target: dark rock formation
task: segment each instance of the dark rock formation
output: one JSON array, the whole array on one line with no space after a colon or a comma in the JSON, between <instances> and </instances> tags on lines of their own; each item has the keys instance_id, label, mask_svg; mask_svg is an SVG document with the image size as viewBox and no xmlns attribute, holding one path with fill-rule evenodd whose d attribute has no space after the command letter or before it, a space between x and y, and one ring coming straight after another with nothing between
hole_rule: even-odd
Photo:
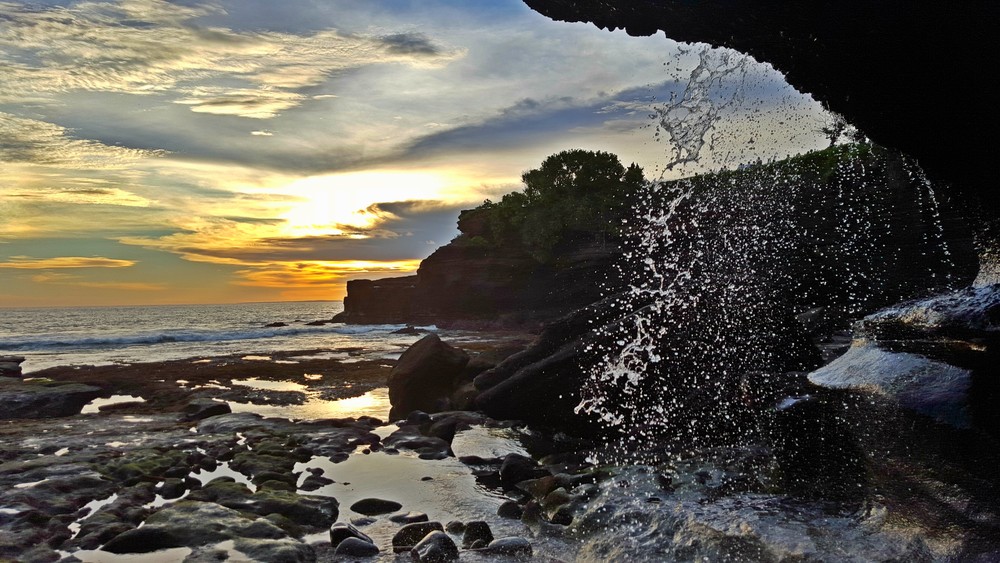
<instances>
[{"instance_id":1,"label":"dark rock formation","mask_svg":"<svg viewBox=\"0 0 1000 563\"><path fill-rule=\"evenodd\" d=\"M79 414L84 405L102 394L102 389L93 386L73 383L63 384L48 382L32 382L6 377L0 377L0 418L11 419L26 419L63 417Z\"/></svg>"},{"instance_id":2,"label":"dark rock formation","mask_svg":"<svg viewBox=\"0 0 1000 563\"><path fill-rule=\"evenodd\" d=\"M828 365L810 374L809 381L824 387L859 391L958 429L974 429L1000 437L1000 418L996 406L1000 396L1000 380L996 377L1000 358L1000 284L990 286L970 288L929 298L904 303L878 312L859 321L855 331L855 343L849 351Z\"/></svg>"},{"instance_id":3,"label":"dark rock formation","mask_svg":"<svg viewBox=\"0 0 1000 563\"><path fill-rule=\"evenodd\" d=\"M22 369L20 364L24 362L25 358L21 356L0 356L0 377L20 377L22 373Z\"/></svg>"},{"instance_id":4,"label":"dark rock formation","mask_svg":"<svg viewBox=\"0 0 1000 563\"><path fill-rule=\"evenodd\" d=\"M555 20L592 22L600 28L623 28L633 35L651 35L661 30L671 39L730 47L776 66L797 89L809 93L882 145L893 147L917 158L933 179L947 183L973 201L980 201L975 210L989 223L983 235L995 249L998 245L997 221L1000 216L1000 190L996 190L992 145L977 140L992 138L995 129L985 117L994 113L989 81L997 64L992 54L995 22L1000 21L1000 3L976 2L953 5L936 2L846 2L771 3L742 0L709 1L657 0L620 1L608 0L524 0L527 5ZM939 87L928 87L927 76L939 80Z\"/></svg>"},{"instance_id":5,"label":"dark rock formation","mask_svg":"<svg viewBox=\"0 0 1000 563\"><path fill-rule=\"evenodd\" d=\"M352 280L347 282L347 295L344 299L344 311L333 318L333 322L343 322L353 324L389 324L409 322L417 322L413 310L416 304L417 276L395 277L376 280Z\"/></svg>"},{"instance_id":6,"label":"dark rock formation","mask_svg":"<svg viewBox=\"0 0 1000 563\"><path fill-rule=\"evenodd\" d=\"M451 396L460 383L459 378L469 361L469 357L466 353L443 342L434 334L428 334L405 351L393 368L388 381L389 396L392 407L389 418L399 419L416 410L427 412L436 412L449 409Z\"/></svg>"},{"instance_id":7,"label":"dark rock formation","mask_svg":"<svg viewBox=\"0 0 1000 563\"><path fill-rule=\"evenodd\" d=\"M496 249L464 244L456 241L439 249L423 261L416 276L375 280L348 281L343 313L335 316L334 321L355 324L378 323L408 323L450 326L471 323L476 326L529 326L553 319L599 299L602 287L607 284L618 249L614 244L570 244L559 250L558 258L548 263L542 263L525 250L517 247Z\"/></svg>"}]
</instances>

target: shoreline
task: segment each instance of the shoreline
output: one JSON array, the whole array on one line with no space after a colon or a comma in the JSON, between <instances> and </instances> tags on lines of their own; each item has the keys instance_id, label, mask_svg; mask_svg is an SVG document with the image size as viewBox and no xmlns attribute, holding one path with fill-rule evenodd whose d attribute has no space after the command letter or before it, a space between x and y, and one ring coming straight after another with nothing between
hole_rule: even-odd
<instances>
[{"instance_id":1,"label":"shoreline","mask_svg":"<svg viewBox=\"0 0 1000 563\"><path fill-rule=\"evenodd\" d=\"M460 529L470 522L488 522L497 537L528 534L525 524L496 516L506 498L498 487L500 464L509 454L526 458L516 429L476 413L446 413L397 425L356 408L353 416L313 417L295 420L240 411L239 404L288 412L314 401L330 405L372 396L386 414L389 407L385 387L394 359L331 359L329 354L362 353L361 349L289 351L120 365L54 367L22 375L22 385L45 387L93 387L108 404L69 416L7 420L0 424L0 439L6 445L0 459L0 529L8 539L0 542L0 557L28 561L121 561L115 553L177 561L192 557L217 558L222 553L247 560L309 561L339 559L330 529L334 523L364 531L379 550L378 560L393 560L402 526L423 520L451 525L447 540L471 551ZM508 334L469 342L470 352L486 354L521 343L525 337ZM374 496L400 505L385 515L369 516L353 503ZM515 549L531 549L529 541L519 536ZM264 538L256 536L260 527L269 529ZM474 547L485 555L486 543ZM550 553L565 552L568 543Z\"/></svg>"}]
</instances>

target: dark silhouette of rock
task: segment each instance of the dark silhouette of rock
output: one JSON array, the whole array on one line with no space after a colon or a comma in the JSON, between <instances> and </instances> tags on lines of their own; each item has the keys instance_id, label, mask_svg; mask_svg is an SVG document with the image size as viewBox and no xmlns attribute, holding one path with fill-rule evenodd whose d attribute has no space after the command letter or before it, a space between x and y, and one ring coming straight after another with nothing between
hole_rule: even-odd
<instances>
[{"instance_id":1,"label":"dark silhouette of rock","mask_svg":"<svg viewBox=\"0 0 1000 563\"><path fill-rule=\"evenodd\" d=\"M20 364L24 362L26 358L20 356L5 355L7 356L0 356L0 377L20 377L22 374L22 369Z\"/></svg>"},{"instance_id":2,"label":"dark silhouette of rock","mask_svg":"<svg viewBox=\"0 0 1000 563\"><path fill-rule=\"evenodd\" d=\"M367 516L375 516L389 513L397 511L403 506L400 503L389 500L374 498L367 498L358 501L351 505L351 510L357 513Z\"/></svg>"},{"instance_id":3,"label":"dark silhouette of rock","mask_svg":"<svg viewBox=\"0 0 1000 563\"><path fill-rule=\"evenodd\" d=\"M419 543L423 539L430 534L436 532L443 532L444 528L439 521L413 523L404 525L393 537L392 542L394 550L408 550Z\"/></svg>"},{"instance_id":4,"label":"dark silhouette of rock","mask_svg":"<svg viewBox=\"0 0 1000 563\"><path fill-rule=\"evenodd\" d=\"M471 548L476 541L488 544L495 539L488 523L484 521L472 521L467 523L463 535L462 544L464 548Z\"/></svg>"},{"instance_id":5,"label":"dark silhouette of rock","mask_svg":"<svg viewBox=\"0 0 1000 563\"><path fill-rule=\"evenodd\" d=\"M442 563L452 561L457 561L459 558L458 548L452 539L444 531L435 531L428 534L414 546L410 552L413 559L421 563Z\"/></svg>"},{"instance_id":6,"label":"dark silhouette of rock","mask_svg":"<svg viewBox=\"0 0 1000 563\"><path fill-rule=\"evenodd\" d=\"M531 544L527 539L519 537L505 537L490 541L487 546L483 549L483 552L508 557L523 557L525 558L533 556L533 550Z\"/></svg>"},{"instance_id":7,"label":"dark silhouette of rock","mask_svg":"<svg viewBox=\"0 0 1000 563\"><path fill-rule=\"evenodd\" d=\"M277 321L279 322L274 322L266 324L264 328L277 328L284 327L288 326L288 324L283 322Z\"/></svg>"},{"instance_id":8,"label":"dark silhouette of rock","mask_svg":"<svg viewBox=\"0 0 1000 563\"><path fill-rule=\"evenodd\" d=\"M0 377L0 402L3 406L0 417L7 419L30 419L64 417L79 414L84 405L103 394L100 388L88 385L72 383L31 382L8 377Z\"/></svg>"},{"instance_id":9,"label":"dark silhouette of rock","mask_svg":"<svg viewBox=\"0 0 1000 563\"><path fill-rule=\"evenodd\" d=\"M336 547L343 541L349 538L353 538L361 540L368 543L375 543L370 537L359 530L354 525L337 522L330 529L330 537L331 545Z\"/></svg>"},{"instance_id":10,"label":"dark silhouette of rock","mask_svg":"<svg viewBox=\"0 0 1000 563\"><path fill-rule=\"evenodd\" d=\"M185 407L182 415L180 421L199 421L211 417L231 413L232 411L228 403L213 400L209 398L194 398Z\"/></svg>"},{"instance_id":11,"label":"dark silhouette of rock","mask_svg":"<svg viewBox=\"0 0 1000 563\"><path fill-rule=\"evenodd\" d=\"M469 356L464 352L441 341L437 335L429 334L418 341L405 351L392 369L388 384L391 405L390 418L399 419L416 410L427 412L437 412L450 409L450 398L457 385L457 380L469 360Z\"/></svg>"},{"instance_id":12,"label":"dark silhouette of rock","mask_svg":"<svg viewBox=\"0 0 1000 563\"><path fill-rule=\"evenodd\" d=\"M394 515L389 517L390 521L403 524L409 524L429 521L427 514L420 512L408 512L406 513Z\"/></svg>"},{"instance_id":13,"label":"dark silhouette of rock","mask_svg":"<svg viewBox=\"0 0 1000 563\"><path fill-rule=\"evenodd\" d=\"M337 545L334 555L340 557L371 557L379 554L380 550L374 543L355 537L348 537Z\"/></svg>"}]
</instances>

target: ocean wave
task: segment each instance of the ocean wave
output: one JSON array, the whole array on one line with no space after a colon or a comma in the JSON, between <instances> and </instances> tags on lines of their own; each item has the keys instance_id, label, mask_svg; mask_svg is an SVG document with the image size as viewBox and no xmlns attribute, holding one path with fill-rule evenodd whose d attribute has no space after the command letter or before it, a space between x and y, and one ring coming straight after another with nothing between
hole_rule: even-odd
<instances>
[{"instance_id":1,"label":"ocean wave","mask_svg":"<svg viewBox=\"0 0 1000 563\"><path fill-rule=\"evenodd\" d=\"M296 327L296 326L234 330L166 330L144 333L136 333L81 337L76 335L57 335L50 338L32 338L5 340L0 340L0 350L21 351L74 348L101 348L195 342L225 342L320 334L345 335L355 336L368 334L385 335L406 325L338 325Z\"/></svg>"}]
</instances>

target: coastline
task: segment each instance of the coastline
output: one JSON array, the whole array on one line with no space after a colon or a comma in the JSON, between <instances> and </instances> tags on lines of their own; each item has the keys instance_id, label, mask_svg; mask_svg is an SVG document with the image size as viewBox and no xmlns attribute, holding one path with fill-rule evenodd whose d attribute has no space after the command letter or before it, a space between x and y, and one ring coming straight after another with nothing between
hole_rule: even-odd
<instances>
[{"instance_id":1,"label":"coastline","mask_svg":"<svg viewBox=\"0 0 1000 563\"><path fill-rule=\"evenodd\" d=\"M334 558L330 527L337 522L365 531L384 556L392 558L396 536L405 524L429 518L443 525L453 520L451 542L462 545L464 532L455 532L463 522L488 521L497 537L528 533L521 521L499 519L496 511L506 499L499 490L479 484L483 474L499 475L500 462L509 454L525 456L518 429L472 413L445 413L446 436L424 424L387 423L389 406L385 386L394 360L364 358L361 349L303 350L119 365L54 367L23 375L23 384L56 387L90 386L99 388L100 399L90 402L81 414L51 418L5 420L0 426L0 439L5 445L0 469L0 528L9 539L0 542L0 556L27 561L79 560L86 561L120 561L114 553L176 561L219 553L255 560L313 561ZM470 353L483 354L524 344L528 337L504 333L469 339ZM400 510L374 517L349 507L357 500L373 497L400 503ZM205 521L224 532L177 539L192 519ZM315 407L311 416L282 418L308 405ZM267 538L256 537L252 527L268 527Z\"/></svg>"}]
</instances>

